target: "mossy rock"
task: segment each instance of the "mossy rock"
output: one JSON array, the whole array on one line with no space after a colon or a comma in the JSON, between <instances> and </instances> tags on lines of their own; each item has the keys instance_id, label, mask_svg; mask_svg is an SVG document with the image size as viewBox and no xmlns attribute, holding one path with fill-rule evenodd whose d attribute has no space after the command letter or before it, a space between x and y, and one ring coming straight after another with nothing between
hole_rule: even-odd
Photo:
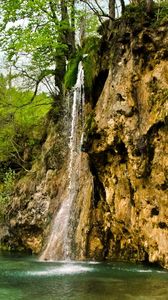
<instances>
[{"instance_id":1,"label":"mossy rock","mask_svg":"<svg viewBox=\"0 0 168 300\"><path fill-rule=\"evenodd\" d=\"M82 55L80 51L76 53L76 56L71 59L68 64L66 73L64 77L64 84L65 90L69 90L70 89L75 85L77 78L78 69L78 65L82 58Z\"/></svg>"},{"instance_id":2,"label":"mossy rock","mask_svg":"<svg viewBox=\"0 0 168 300\"><path fill-rule=\"evenodd\" d=\"M94 78L98 75L99 69L99 54L100 42L100 38L98 37L90 37L85 40L83 51L84 56L83 61L84 70L85 78L85 88L87 91L91 91L92 89L93 82Z\"/></svg>"},{"instance_id":3,"label":"mossy rock","mask_svg":"<svg viewBox=\"0 0 168 300\"><path fill-rule=\"evenodd\" d=\"M78 48L76 53L74 57L72 57L68 64L66 73L64 79L64 84L65 90L68 90L72 88L75 84L77 79L78 67L79 62L81 61L83 62L85 81L85 89L91 92L93 79L94 78L97 72L98 66L98 52L100 44L100 38L98 37L93 37L93 36L88 38L82 43L84 44L83 48Z\"/></svg>"}]
</instances>

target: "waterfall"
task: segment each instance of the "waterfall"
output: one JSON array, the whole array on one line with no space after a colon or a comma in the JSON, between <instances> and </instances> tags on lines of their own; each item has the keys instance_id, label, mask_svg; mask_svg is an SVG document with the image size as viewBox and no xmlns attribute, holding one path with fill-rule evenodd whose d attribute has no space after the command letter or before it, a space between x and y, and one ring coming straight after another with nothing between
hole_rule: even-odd
<instances>
[{"instance_id":1,"label":"waterfall","mask_svg":"<svg viewBox=\"0 0 168 300\"><path fill-rule=\"evenodd\" d=\"M76 83L74 89L73 97L72 114L71 128L70 139L69 147L70 151L69 166L69 198L73 199L75 191L76 184L75 175L74 164L76 160L76 156L78 155L78 152L81 140L81 137L79 137L78 130L80 124L79 123L79 118L82 124L83 122L83 118L84 98L84 73L82 65L82 62L80 62L78 68L78 74ZM81 136L83 135L82 133Z\"/></svg>"},{"instance_id":2,"label":"waterfall","mask_svg":"<svg viewBox=\"0 0 168 300\"><path fill-rule=\"evenodd\" d=\"M84 114L83 114L85 98L84 93L84 71L81 61L78 66L78 70L77 79L76 83L73 89L73 100L72 104L71 125L69 147L69 158L68 175L69 181L68 190L68 194L67 198L63 201L59 210L55 217L52 227L50 235L45 249L40 258L42 260L50 260L65 259L69 259L71 250L70 243L71 243L70 238L68 235L70 223L70 219L71 209L72 205L77 193L77 179L78 173L76 172L75 165L78 157L83 136L81 132L83 127L84 121Z\"/></svg>"}]
</instances>

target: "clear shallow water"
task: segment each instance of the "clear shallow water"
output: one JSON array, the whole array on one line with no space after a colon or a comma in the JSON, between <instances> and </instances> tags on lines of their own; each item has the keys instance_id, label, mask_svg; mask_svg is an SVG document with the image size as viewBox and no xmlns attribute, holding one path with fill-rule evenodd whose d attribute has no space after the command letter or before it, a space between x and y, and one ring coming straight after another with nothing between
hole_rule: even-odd
<instances>
[{"instance_id":1,"label":"clear shallow water","mask_svg":"<svg viewBox=\"0 0 168 300\"><path fill-rule=\"evenodd\" d=\"M0 300L66 300L70 299L75 300L130 300L134 299L141 300L168 300L168 272L158 268L145 267L141 265L122 263L105 263L57 262L41 262L36 260L31 257L23 257L0 255Z\"/></svg>"}]
</instances>

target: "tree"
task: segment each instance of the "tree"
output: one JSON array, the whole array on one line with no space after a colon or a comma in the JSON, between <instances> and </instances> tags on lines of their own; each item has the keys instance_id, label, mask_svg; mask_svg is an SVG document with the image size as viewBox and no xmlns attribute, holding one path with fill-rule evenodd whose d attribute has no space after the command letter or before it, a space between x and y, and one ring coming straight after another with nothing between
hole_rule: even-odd
<instances>
[{"instance_id":1,"label":"tree","mask_svg":"<svg viewBox=\"0 0 168 300\"><path fill-rule=\"evenodd\" d=\"M104 1L102 0L80 0L80 2L82 2L86 4L90 9L92 11L97 15L100 21L101 22L102 22L102 18L109 18L113 20L115 17L115 0Z\"/></svg>"},{"instance_id":2,"label":"tree","mask_svg":"<svg viewBox=\"0 0 168 300\"><path fill-rule=\"evenodd\" d=\"M0 26L1 33L0 44L1 49L6 53L8 59L15 68L15 72L21 75L22 78L26 78L30 88L34 88L34 95L36 95L41 82L47 86L54 99L60 100L62 96L62 83L66 67L66 61L71 56L75 49L75 0L5 0L0 0L0 11L1 15Z\"/></svg>"},{"instance_id":3,"label":"tree","mask_svg":"<svg viewBox=\"0 0 168 300\"><path fill-rule=\"evenodd\" d=\"M153 0L146 0L146 5L147 13L151 13L153 6Z\"/></svg>"},{"instance_id":4,"label":"tree","mask_svg":"<svg viewBox=\"0 0 168 300\"><path fill-rule=\"evenodd\" d=\"M12 165L14 161L16 168L24 166L26 159L25 151L27 147L31 148L34 144L38 144L41 140L44 129L44 118L48 112L51 108L52 103L52 99L44 93L37 95L33 102L28 106L29 100L32 96L32 91L24 91L24 92L17 88L10 86L8 76L4 77L3 75L0 75L0 142L0 169L1 171L1 166L5 161Z\"/></svg>"},{"instance_id":5,"label":"tree","mask_svg":"<svg viewBox=\"0 0 168 300\"><path fill-rule=\"evenodd\" d=\"M112 22L116 17L116 15L119 16L123 14L125 10L125 5L130 1L120 0L80 0L80 2L82 2L86 4L94 13L96 15L97 15L101 23L104 18L109 18L110 22L111 26L112 24ZM146 5L146 12L150 14L152 12L153 6L153 0L131 0L130 2L138 6ZM110 29L112 27L110 26L109 26ZM117 15L116 13L117 11Z\"/></svg>"},{"instance_id":6,"label":"tree","mask_svg":"<svg viewBox=\"0 0 168 300\"><path fill-rule=\"evenodd\" d=\"M115 19L115 0L109 0L109 14L110 18Z\"/></svg>"},{"instance_id":7,"label":"tree","mask_svg":"<svg viewBox=\"0 0 168 300\"><path fill-rule=\"evenodd\" d=\"M118 18L121 14L123 14L125 10L125 1L123 0L80 0L80 2L82 2L86 4L90 9L98 18L101 24L105 19L109 19L109 29L111 29L113 22L115 19L117 14Z\"/></svg>"}]
</instances>

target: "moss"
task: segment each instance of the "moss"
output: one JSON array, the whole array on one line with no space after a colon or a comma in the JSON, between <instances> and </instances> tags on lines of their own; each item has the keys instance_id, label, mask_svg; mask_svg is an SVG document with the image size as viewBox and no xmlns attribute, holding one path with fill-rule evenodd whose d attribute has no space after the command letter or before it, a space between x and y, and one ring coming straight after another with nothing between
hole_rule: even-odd
<instances>
[{"instance_id":1,"label":"moss","mask_svg":"<svg viewBox=\"0 0 168 300\"><path fill-rule=\"evenodd\" d=\"M133 28L139 29L137 28L140 26L136 26L140 24L141 26L146 20L147 22L147 16L145 4L145 1L144 1L140 4L142 5L137 5L133 3L126 6L124 13L121 18L121 20L125 22Z\"/></svg>"},{"instance_id":2,"label":"moss","mask_svg":"<svg viewBox=\"0 0 168 300\"><path fill-rule=\"evenodd\" d=\"M155 28L156 28L160 25L165 24L168 20L168 2L165 0L157 3L153 3L152 11L149 13L147 13L146 6L146 1L142 1L140 5L135 4L133 3L126 6L125 11L121 19L127 21L125 22L135 29L138 24L147 24Z\"/></svg>"},{"instance_id":3,"label":"moss","mask_svg":"<svg viewBox=\"0 0 168 300\"><path fill-rule=\"evenodd\" d=\"M152 77L150 81L149 81L147 85L149 93L148 104L149 102L149 108L150 112L153 108L153 112L155 112L159 109L160 111L160 109L164 103L168 101L168 89L166 88L161 88L160 86L161 82L155 77Z\"/></svg>"},{"instance_id":4,"label":"moss","mask_svg":"<svg viewBox=\"0 0 168 300\"><path fill-rule=\"evenodd\" d=\"M78 69L78 65L81 59L82 59L82 55L80 50L77 54L76 52L76 56L71 59L68 64L66 73L64 79L64 86L66 90L70 89L74 86L76 82Z\"/></svg>"},{"instance_id":5,"label":"moss","mask_svg":"<svg viewBox=\"0 0 168 300\"><path fill-rule=\"evenodd\" d=\"M0 242L0 250L6 252L10 252L11 251L11 247L8 245L2 242L1 244Z\"/></svg>"},{"instance_id":6,"label":"moss","mask_svg":"<svg viewBox=\"0 0 168 300\"><path fill-rule=\"evenodd\" d=\"M70 89L75 85L77 77L78 67L79 62L82 61L83 63L85 82L85 91L87 95L90 95L92 90L93 85L93 81L99 71L99 58L100 38L98 37L92 36L85 39L83 48L79 48L76 53L74 57L69 61L64 79L64 86L65 90L69 90Z\"/></svg>"},{"instance_id":7,"label":"moss","mask_svg":"<svg viewBox=\"0 0 168 300\"><path fill-rule=\"evenodd\" d=\"M166 1L160 1L160 2L155 4L156 20L154 25L156 26L161 25L166 23L164 22L168 22L168 2Z\"/></svg>"},{"instance_id":8,"label":"moss","mask_svg":"<svg viewBox=\"0 0 168 300\"><path fill-rule=\"evenodd\" d=\"M148 87L150 92L155 93L157 93L158 89L158 81L156 77L153 77L148 83Z\"/></svg>"},{"instance_id":9,"label":"moss","mask_svg":"<svg viewBox=\"0 0 168 300\"><path fill-rule=\"evenodd\" d=\"M168 89L164 88L157 90L157 93L155 93L153 92L151 96L150 94L149 101L151 107L159 104L159 106L160 108L162 104L163 105L167 100L168 102Z\"/></svg>"},{"instance_id":10,"label":"moss","mask_svg":"<svg viewBox=\"0 0 168 300\"><path fill-rule=\"evenodd\" d=\"M90 145L92 140L92 138L95 134L97 127L97 125L94 117L94 113L92 113L94 112L90 113L87 117L85 124L84 133L83 143L81 147L81 151L86 152L90 149Z\"/></svg>"},{"instance_id":11,"label":"moss","mask_svg":"<svg viewBox=\"0 0 168 300\"><path fill-rule=\"evenodd\" d=\"M88 135L92 135L95 131L97 126L96 125L95 119L94 117L94 113L92 113L94 112L90 113L87 117L85 125L85 131L87 134Z\"/></svg>"},{"instance_id":12,"label":"moss","mask_svg":"<svg viewBox=\"0 0 168 300\"><path fill-rule=\"evenodd\" d=\"M3 222L8 204L11 202L11 196L14 188L15 172L10 169L4 174L3 182L0 187L0 221Z\"/></svg>"},{"instance_id":13,"label":"moss","mask_svg":"<svg viewBox=\"0 0 168 300\"><path fill-rule=\"evenodd\" d=\"M98 73L99 69L99 55L100 39L97 37L90 37L85 40L85 45L83 49L83 52L84 56L87 55L88 56L84 57L83 62L85 77L85 87L87 91L91 91L92 89L93 80Z\"/></svg>"}]
</instances>

